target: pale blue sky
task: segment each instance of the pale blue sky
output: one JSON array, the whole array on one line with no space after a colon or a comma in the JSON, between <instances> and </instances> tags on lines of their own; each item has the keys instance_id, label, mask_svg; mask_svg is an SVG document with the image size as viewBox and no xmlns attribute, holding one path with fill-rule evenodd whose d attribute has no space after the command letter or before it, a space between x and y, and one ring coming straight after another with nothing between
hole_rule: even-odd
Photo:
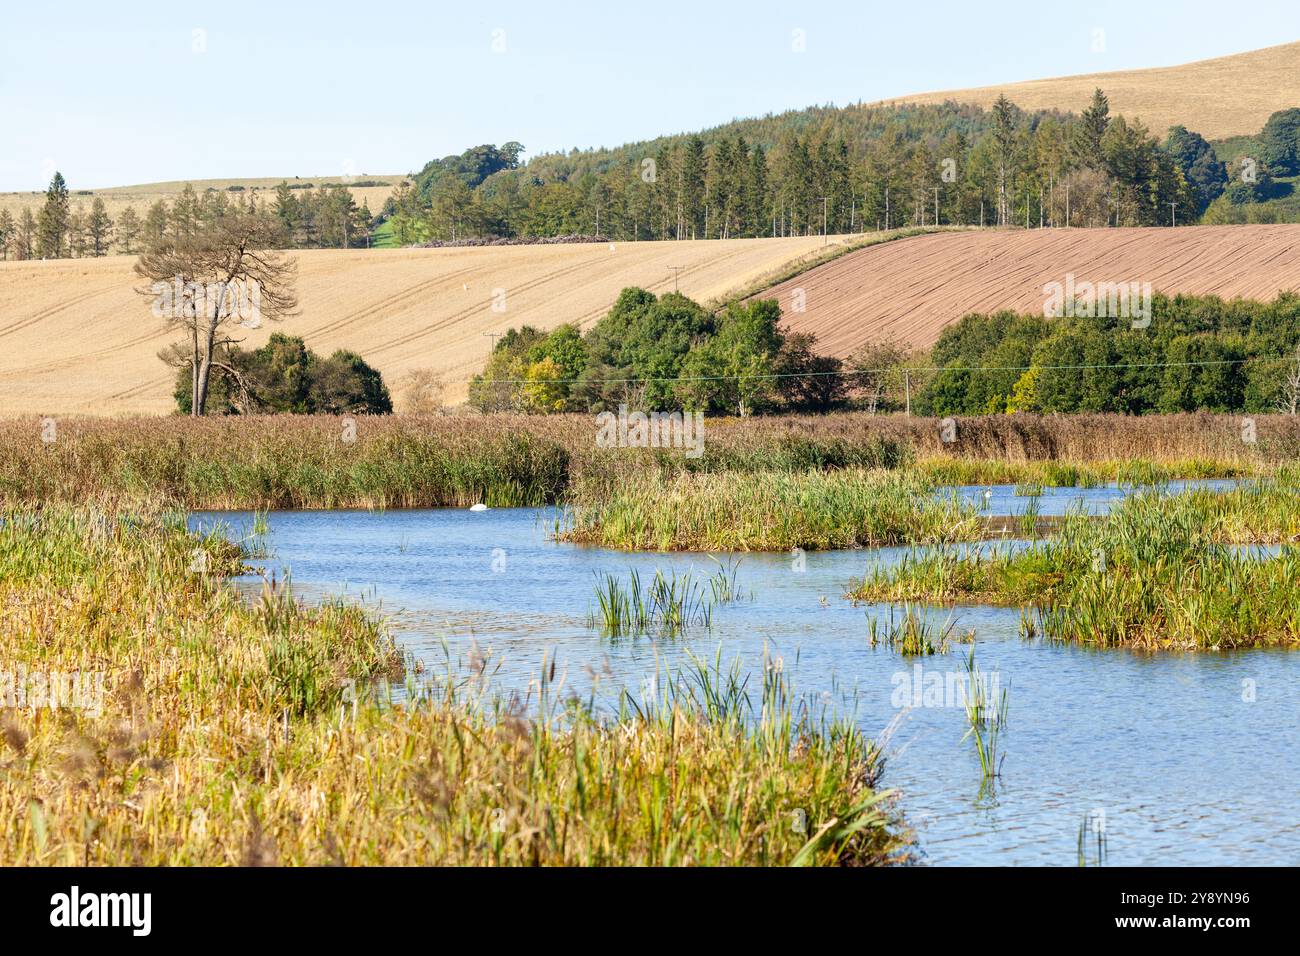
<instances>
[{"instance_id":1,"label":"pale blue sky","mask_svg":"<svg viewBox=\"0 0 1300 956\"><path fill-rule=\"evenodd\" d=\"M1300 3L1262 0L1236 5L1204 0L1060 3L1053 0L988 2L752 2L458 3L276 3L77 2L7 4L0 22L0 190L41 190L56 166L76 189L165 180L228 177L398 173L420 168L426 160L485 142L521 141L530 153L620 143L813 104L867 101L908 93L1085 72L1176 64L1300 39ZM1091 50L1095 28L1106 31L1105 53ZM806 37L804 53L792 51L795 29Z\"/></svg>"}]
</instances>

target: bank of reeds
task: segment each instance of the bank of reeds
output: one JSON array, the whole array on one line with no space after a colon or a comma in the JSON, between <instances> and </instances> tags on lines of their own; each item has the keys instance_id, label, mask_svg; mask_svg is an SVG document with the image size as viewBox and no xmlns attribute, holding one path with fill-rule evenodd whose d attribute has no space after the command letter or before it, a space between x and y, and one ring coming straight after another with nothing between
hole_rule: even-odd
<instances>
[{"instance_id":1,"label":"bank of reeds","mask_svg":"<svg viewBox=\"0 0 1300 956\"><path fill-rule=\"evenodd\" d=\"M633 550L672 551L782 551L798 548L810 550L965 540L981 537L984 525L974 505L956 500L955 496L936 496L929 484L907 473L849 468L836 471L793 474L777 472L671 475L648 472L590 493L580 484L560 535L567 540Z\"/></svg>"},{"instance_id":2,"label":"bank of reeds","mask_svg":"<svg viewBox=\"0 0 1300 956\"><path fill-rule=\"evenodd\" d=\"M1292 416L1256 416L1256 442L1243 442L1240 417L1187 415L1136 418L1104 415L1048 417L1016 415L957 419L956 442L943 443L937 420L846 412L835 415L706 420L704 455L691 459L677 449L597 448L594 416L402 416L347 419L322 416L100 419L30 417L0 421L0 503L167 500L193 509L232 509L463 506L478 502L499 506L562 503L578 478L611 486L645 471L720 473L902 467L921 460L922 474L937 483L1037 483L1058 486L1128 479L1143 473L1165 478L1254 476L1300 453L1300 420Z\"/></svg>"},{"instance_id":3,"label":"bank of reeds","mask_svg":"<svg viewBox=\"0 0 1300 956\"><path fill-rule=\"evenodd\" d=\"M374 683L401 673L400 655L378 621L345 604L299 605L282 586L267 586L259 601L243 602L220 576L239 565L239 556L221 536L197 537L176 517L49 505L39 511L0 511L0 626L6 708L0 714L0 865L529 864L875 864L905 859L909 846L888 793L876 789L880 755L850 724L811 716L772 675L752 691L739 675L699 666L650 700L626 700L619 713L602 717L582 704L556 701L543 671L540 698L506 703L456 671L417 687L409 673L406 699L394 703ZM74 685L55 676L80 674Z\"/></svg>"},{"instance_id":4,"label":"bank of reeds","mask_svg":"<svg viewBox=\"0 0 1300 956\"><path fill-rule=\"evenodd\" d=\"M867 601L964 602L1037 607L1039 629L1047 638L1107 647L1209 649L1300 644L1300 490L1294 470L1283 470L1278 476L1222 493L1199 490L1172 495L1156 490L1133 496L1103 518L1073 515L1061 523L1054 537L1019 548L950 546L917 548L895 566L874 568L850 589L851 598Z\"/></svg>"}]
</instances>

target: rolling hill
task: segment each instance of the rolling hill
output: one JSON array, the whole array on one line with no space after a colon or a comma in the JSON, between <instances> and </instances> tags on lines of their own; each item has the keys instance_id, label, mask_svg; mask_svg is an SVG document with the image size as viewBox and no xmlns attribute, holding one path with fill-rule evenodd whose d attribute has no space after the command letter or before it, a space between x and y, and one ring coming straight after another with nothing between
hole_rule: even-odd
<instances>
[{"instance_id":1,"label":"rolling hill","mask_svg":"<svg viewBox=\"0 0 1300 956\"><path fill-rule=\"evenodd\" d=\"M916 94L884 101L890 104L935 104L951 101L989 108L1001 93L1026 110L1054 109L1077 112L1086 108L1094 90L1100 86L1109 98L1112 113L1140 119L1161 139L1170 125L1182 124L1212 140L1257 133L1274 111L1300 105L1300 41L1268 48L1170 67L1098 73L1018 82L979 88Z\"/></svg>"}]
</instances>

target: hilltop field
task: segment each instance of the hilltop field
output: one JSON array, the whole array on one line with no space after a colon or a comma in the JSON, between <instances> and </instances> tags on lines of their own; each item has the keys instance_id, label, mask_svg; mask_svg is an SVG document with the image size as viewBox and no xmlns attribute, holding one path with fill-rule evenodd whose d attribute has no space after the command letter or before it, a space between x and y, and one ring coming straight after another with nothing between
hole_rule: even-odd
<instances>
[{"instance_id":1,"label":"hilltop field","mask_svg":"<svg viewBox=\"0 0 1300 956\"><path fill-rule=\"evenodd\" d=\"M889 99L888 104L937 104L949 101L989 108L1002 93L1023 109L1077 111L1084 109L1096 87L1106 90L1113 112L1140 119L1154 132L1162 136L1169 126L1183 124L1212 140L1256 134L1274 111L1300 104L1300 41L1272 47L1170 67L1096 73L1017 82L979 88L924 93Z\"/></svg>"}]
</instances>

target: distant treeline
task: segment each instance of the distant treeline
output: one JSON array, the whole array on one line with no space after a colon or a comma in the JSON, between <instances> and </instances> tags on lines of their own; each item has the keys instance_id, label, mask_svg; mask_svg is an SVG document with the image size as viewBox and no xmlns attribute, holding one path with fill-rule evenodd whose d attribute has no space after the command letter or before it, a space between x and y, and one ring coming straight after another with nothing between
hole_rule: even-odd
<instances>
[{"instance_id":1,"label":"distant treeline","mask_svg":"<svg viewBox=\"0 0 1300 956\"><path fill-rule=\"evenodd\" d=\"M95 196L88 211L82 202L72 202L64 176L55 172L38 214L25 207L17 219L7 210L0 210L0 251L7 260L98 257L115 253L132 254L147 250L165 237L189 237L236 212L255 212L278 224L277 245L284 248L345 248L367 245L374 218L365 202L358 206L348 186L328 183L313 191L308 184L279 183L271 201L260 202L256 194L232 187L225 190L209 189L200 194L188 183L170 204L161 198L148 207L142 218L130 204L113 220L102 198Z\"/></svg>"},{"instance_id":2,"label":"distant treeline","mask_svg":"<svg viewBox=\"0 0 1300 956\"><path fill-rule=\"evenodd\" d=\"M944 330L931 352L914 352L890 341L869 344L846 360L817 354L814 336L781 330L779 305L772 299L731 306L715 315L675 292L658 298L643 289L628 288L605 317L584 334L570 324L545 333L529 327L509 331L497 343L486 368L470 385L470 404L484 411L564 412L612 410L622 403L641 411L698 410L727 414L829 411L850 408L887 412L910 408L917 414L939 416L1025 412L1064 413L1300 412L1300 296L1285 293L1270 303L1202 297L1152 295L1150 313L1139 321L1071 310L1056 318L1005 312L969 315Z\"/></svg>"},{"instance_id":3,"label":"distant treeline","mask_svg":"<svg viewBox=\"0 0 1300 956\"><path fill-rule=\"evenodd\" d=\"M1217 199L1216 222L1234 217L1225 207L1255 206L1291 189L1273 178L1299 173L1300 109L1277 112L1258 136L1241 145L1230 168L1203 137L1178 125L1160 141L1139 122L1111 116L1106 95L1099 89L1082 115L1022 111L1003 97L989 110L955 104L818 108L735 122L699 134L675 136L616 148L541 155L522 165L522 145L482 146L426 164L410 187L398 190L384 207L398 243L483 236L539 236L595 232L618 239L716 238L796 235L936 224L1051 226L1163 225L1195 223Z\"/></svg>"}]
</instances>

